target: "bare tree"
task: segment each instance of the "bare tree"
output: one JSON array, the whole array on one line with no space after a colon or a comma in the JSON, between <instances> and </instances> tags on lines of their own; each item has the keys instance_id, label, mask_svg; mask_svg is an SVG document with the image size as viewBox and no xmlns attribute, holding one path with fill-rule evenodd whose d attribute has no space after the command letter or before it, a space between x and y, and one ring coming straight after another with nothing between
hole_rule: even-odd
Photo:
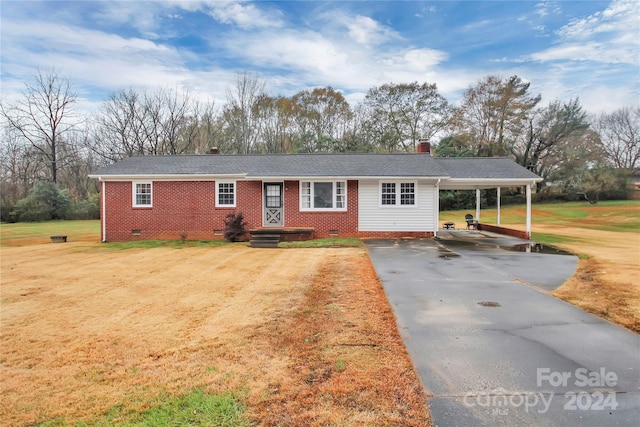
<instances>
[{"instance_id":1,"label":"bare tree","mask_svg":"<svg viewBox=\"0 0 640 427\"><path fill-rule=\"evenodd\" d=\"M640 167L640 107L624 107L609 114L603 113L595 119L593 125L599 134L608 158L615 167L633 170Z\"/></svg>"},{"instance_id":2,"label":"bare tree","mask_svg":"<svg viewBox=\"0 0 640 427\"><path fill-rule=\"evenodd\" d=\"M63 151L61 147L69 141L68 135L73 132L79 121L79 116L75 108L77 97L69 79L60 75L53 69L46 73L39 72L35 75L33 83L26 83L22 98L15 105L6 107L2 105L0 110L9 126L16 130L21 137L25 139L46 162L49 173L49 180L56 184L58 179L58 170L63 160Z\"/></svg>"},{"instance_id":3,"label":"bare tree","mask_svg":"<svg viewBox=\"0 0 640 427\"><path fill-rule=\"evenodd\" d=\"M262 134L257 151L263 153L286 153L292 151L292 143L294 131L293 121L294 123L293 106L290 98L284 97L273 97L265 95L257 101L255 110L261 123Z\"/></svg>"},{"instance_id":4,"label":"bare tree","mask_svg":"<svg viewBox=\"0 0 640 427\"><path fill-rule=\"evenodd\" d=\"M490 75L479 81L476 85L469 88L465 93L460 107L456 109L452 123L455 135L464 135L474 149L475 156L484 156L505 155L508 151L509 140L521 133L529 114L540 101L540 96L532 96L529 92L530 83L524 82L519 76L513 76L505 79L498 76Z\"/></svg>"},{"instance_id":5,"label":"bare tree","mask_svg":"<svg viewBox=\"0 0 640 427\"><path fill-rule=\"evenodd\" d=\"M9 220L9 214L12 208L18 200L26 196L43 169L38 157L33 155L33 147L20 136L16 130L5 123L2 129L2 135L0 147L0 216L3 221Z\"/></svg>"},{"instance_id":6,"label":"bare tree","mask_svg":"<svg viewBox=\"0 0 640 427\"><path fill-rule=\"evenodd\" d=\"M256 76L252 76L245 72L237 76L235 90L227 90L227 104L223 112L223 117L226 133L233 151L237 153L244 154L250 153L254 151L258 145L261 134L261 124L260 115L258 111L260 100L267 96L265 92L265 83Z\"/></svg>"},{"instance_id":7,"label":"bare tree","mask_svg":"<svg viewBox=\"0 0 640 427\"><path fill-rule=\"evenodd\" d=\"M90 146L93 151L106 161L114 161L135 155L180 154L197 152L210 142L206 139L212 135L213 105L200 103L188 92L166 89L159 89L152 91L140 91L131 88L112 93L103 105L101 114L97 117Z\"/></svg>"},{"instance_id":8,"label":"bare tree","mask_svg":"<svg viewBox=\"0 0 640 427\"><path fill-rule=\"evenodd\" d=\"M142 101L139 93L131 88L112 93L102 105L101 110L93 130L94 134L90 144L91 149L107 162L112 162L138 154L145 154L145 140L142 133L140 116L143 112Z\"/></svg>"},{"instance_id":9,"label":"bare tree","mask_svg":"<svg viewBox=\"0 0 640 427\"><path fill-rule=\"evenodd\" d=\"M507 145L516 162L547 180L562 179L568 178L572 171L592 161L598 160L601 155L599 139L589 129L587 117L578 100L574 99L567 103L556 101L552 102L546 107L533 110L525 120L526 126L520 127L521 134L512 133Z\"/></svg>"},{"instance_id":10,"label":"bare tree","mask_svg":"<svg viewBox=\"0 0 640 427\"><path fill-rule=\"evenodd\" d=\"M590 204L597 204L601 194L611 190L615 190L619 186L619 181L611 167L603 164L601 164L594 167L586 168L576 172L572 178L572 183L578 194L582 195Z\"/></svg>"},{"instance_id":11,"label":"bare tree","mask_svg":"<svg viewBox=\"0 0 640 427\"><path fill-rule=\"evenodd\" d=\"M348 122L352 117L350 106L341 93L330 87L300 91L291 98L293 118L297 129L297 150L307 152L323 152L332 151L334 147L343 136L346 131Z\"/></svg>"},{"instance_id":12,"label":"bare tree","mask_svg":"<svg viewBox=\"0 0 640 427\"><path fill-rule=\"evenodd\" d=\"M413 151L419 139L431 139L446 126L450 111L446 99L438 93L436 85L425 83L421 85L415 82L408 84L387 84L370 89L362 103L368 112L368 118L364 128L379 147L386 151Z\"/></svg>"}]
</instances>

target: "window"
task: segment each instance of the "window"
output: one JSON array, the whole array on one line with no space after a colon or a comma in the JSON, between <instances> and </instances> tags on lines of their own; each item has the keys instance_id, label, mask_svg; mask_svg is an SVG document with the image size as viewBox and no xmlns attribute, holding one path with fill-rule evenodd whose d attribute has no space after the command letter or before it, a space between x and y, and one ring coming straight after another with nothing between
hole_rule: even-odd
<instances>
[{"instance_id":1,"label":"window","mask_svg":"<svg viewBox=\"0 0 640 427\"><path fill-rule=\"evenodd\" d=\"M311 204L311 182L301 182L301 209L311 209L312 205Z\"/></svg>"},{"instance_id":2,"label":"window","mask_svg":"<svg viewBox=\"0 0 640 427\"><path fill-rule=\"evenodd\" d=\"M400 183L400 205L415 205L415 183Z\"/></svg>"},{"instance_id":3,"label":"window","mask_svg":"<svg viewBox=\"0 0 640 427\"><path fill-rule=\"evenodd\" d=\"M133 207L152 207L152 182L133 182Z\"/></svg>"},{"instance_id":4,"label":"window","mask_svg":"<svg viewBox=\"0 0 640 427\"><path fill-rule=\"evenodd\" d=\"M302 181L300 187L300 206L301 210L346 210L347 206L346 201L346 181Z\"/></svg>"},{"instance_id":5,"label":"window","mask_svg":"<svg viewBox=\"0 0 640 427\"><path fill-rule=\"evenodd\" d=\"M335 183L336 193L336 208L339 209L346 209L346 184L344 181L340 181Z\"/></svg>"},{"instance_id":6,"label":"window","mask_svg":"<svg viewBox=\"0 0 640 427\"><path fill-rule=\"evenodd\" d=\"M282 198L281 193L282 188L281 184L265 184L266 196L266 208L282 208Z\"/></svg>"},{"instance_id":7,"label":"window","mask_svg":"<svg viewBox=\"0 0 640 427\"><path fill-rule=\"evenodd\" d=\"M396 183L382 183L381 188L381 197L382 205L396 205Z\"/></svg>"},{"instance_id":8,"label":"window","mask_svg":"<svg viewBox=\"0 0 640 427\"><path fill-rule=\"evenodd\" d=\"M221 207L236 207L235 190L236 187L235 182L224 182L218 181L216 184L216 206Z\"/></svg>"},{"instance_id":9,"label":"window","mask_svg":"<svg viewBox=\"0 0 640 427\"><path fill-rule=\"evenodd\" d=\"M416 182L380 182L380 206L416 206Z\"/></svg>"}]
</instances>

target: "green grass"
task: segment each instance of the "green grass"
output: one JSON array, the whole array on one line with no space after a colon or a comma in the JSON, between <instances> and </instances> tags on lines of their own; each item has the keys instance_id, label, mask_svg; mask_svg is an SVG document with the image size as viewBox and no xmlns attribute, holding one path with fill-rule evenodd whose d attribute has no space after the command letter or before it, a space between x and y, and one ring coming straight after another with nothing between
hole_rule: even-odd
<instances>
[{"instance_id":1,"label":"green grass","mask_svg":"<svg viewBox=\"0 0 640 427\"><path fill-rule=\"evenodd\" d=\"M357 238L325 238L323 239L318 239L305 241L291 242L282 242L278 244L278 247L283 248L315 248L338 247L360 247L364 244Z\"/></svg>"},{"instance_id":2,"label":"green grass","mask_svg":"<svg viewBox=\"0 0 640 427\"><path fill-rule=\"evenodd\" d=\"M533 204L532 224L567 226L615 232L640 232L640 201L604 201L592 206L587 202ZM13 241L26 240L48 240L50 235L67 235L69 240L100 240L100 220L78 220L76 221L55 221L28 223L0 224L0 245ZM222 240L200 241L179 241L140 240L138 241L105 243L105 248L120 249L168 247L175 248L214 246L228 243ZM278 247L289 248L345 247L358 247L363 245L358 238L328 238L299 242L281 242ZM525 225L526 217L525 205L501 207L501 224L507 226L511 224ZM453 221L461 227L464 223L464 215L468 213L475 215L474 209L454 211L440 211L440 221ZM496 211L495 207L481 210L481 222L496 224Z\"/></svg>"},{"instance_id":3,"label":"green grass","mask_svg":"<svg viewBox=\"0 0 640 427\"><path fill-rule=\"evenodd\" d=\"M58 419L37 424L38 427L58 427L69 426L78 427L101 426L148 427L181 426L212 426L245 427L251 424L244 414L245 408L238 397L230 393L217 395L207 393L200 389L196 389L183 396L175 396L163 395L158 397L161 403L142 413L126 412L123 405L115 406L106 414L98 419L86 422L75 422L70 424Z\"/></svg>"},{"instance_id":4,"label":"green grass","mask_svg":"<svg viewBox=\"0 0 640 427\"><path fill-rule=\"evenodd\" d=\"M551 203L545 204L537 203L532 205L532 224L566 226L617 232L640 232L640 201L604 201L592 206L587 202ZM524 205L501 206L501 225L517 224L522 225L526 223L526 209ZM460 224L464 224L464 215L469 213L475 216L475 209L454 211L440 211L440 221L451 221ZM496 224L496 207L481 210L481 221L490 224Z\"/></svg>"},{"instance_id":5,"label":"green grass","mask_svg":"<svg viewBox=\"0 0 640 427\"><path fill-rule=\"evenodd\" d=\"M78 220L74 221L58 221L11 223L0 223L0 245L15 242L30 240L48 242L51 235L67 235L70 242L81 240L93 240L98 243L101 238L99 220ZM109 242L101 245L99 249L107 249L122 250L139 248L143 249L165 247L177 249L196 247L208 247L229 244L227 241L220 239L207 241L175 240L141 240L122 242ZM246 244L241 242L236 244Z\"/></svg>"},{"instance_id":6,"label":"green grass","mask_svg":"<svg viewBox=\"0 0 640 427\"><path fill-rule=\"evenodd\" d=\"M578 240L568 236L564 236L560 234L556 234L544 233L532 232L532 240L538 243L546 245L552 245L566 243L576 242Z\"/></svg>"},{"instance_id":7,"label":"green grass","mask_svg":"<svg viewBox=\"0 0 640 427\"><path fill-rule=\"evenodd\" d=\"M52 235L67 235L70 240L77 239L95 238L96 242L100 240L100 220L75 220L73 221L58 221L36 222L12 223L0 223L0 243L11 240L24 239L38 239L43 238L47 239Z\"/></svg>"}]
</instances>

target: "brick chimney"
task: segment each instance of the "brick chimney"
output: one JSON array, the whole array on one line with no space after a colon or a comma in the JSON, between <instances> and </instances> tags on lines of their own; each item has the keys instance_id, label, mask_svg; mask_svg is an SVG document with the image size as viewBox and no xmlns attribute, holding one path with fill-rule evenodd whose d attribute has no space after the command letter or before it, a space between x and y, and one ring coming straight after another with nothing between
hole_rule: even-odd
<instances>
[{"instance_id":1,"label":"brick chimney","mask_svg":"<svg viewBox=\"0 0 640 427\"><path fill-rule=\"evenodd\" d=\"M417 145L417 152L420 153L425 153L430 154L431 152L431 147L429 142L425 139L420 139Z\"/></svg>"},{"instance_id":2,"label":"brick chimney","mask_svg":"<svg viewBox=\"0 0 640 427\"><path fill-rule=\"evenodd\" d=\"M219 154L219 149L216 147L212 147L211 149L210 147L209 154L213 155L218 154Z\"/></svg>"}]
</instances>

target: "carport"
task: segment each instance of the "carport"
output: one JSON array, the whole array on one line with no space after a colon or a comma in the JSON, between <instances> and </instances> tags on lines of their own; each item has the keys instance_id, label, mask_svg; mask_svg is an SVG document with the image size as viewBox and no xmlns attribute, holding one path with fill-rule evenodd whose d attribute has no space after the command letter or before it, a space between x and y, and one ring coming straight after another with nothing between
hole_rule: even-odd
<instances>
[{"instance_id":1,"label":"carport","mask_svg":"<svg viewBox=\"0 0 640 427\"><path fill-rule=\"evenodd\" d=\"M474 220L481 222L481 195L480 190L487 189L495 189L497 204L496 227L491 227L491 231L503 232L508 230L501 230L500 216L501 196L501 188L524 187L526 192L526 215L525 232L522 237L531 238L531 209L532 187L544 179L531 173L523 174L522 167L512 162L502 162L498 163L488 162L477 162L470 158L439 158L440 165L448 172L450 178L445 181L439 181L436 186L439 195L439 190L475 190L476 195ZM440 208L438 204L436 217L439 225Z\"/></svg>"}]
</instances>

